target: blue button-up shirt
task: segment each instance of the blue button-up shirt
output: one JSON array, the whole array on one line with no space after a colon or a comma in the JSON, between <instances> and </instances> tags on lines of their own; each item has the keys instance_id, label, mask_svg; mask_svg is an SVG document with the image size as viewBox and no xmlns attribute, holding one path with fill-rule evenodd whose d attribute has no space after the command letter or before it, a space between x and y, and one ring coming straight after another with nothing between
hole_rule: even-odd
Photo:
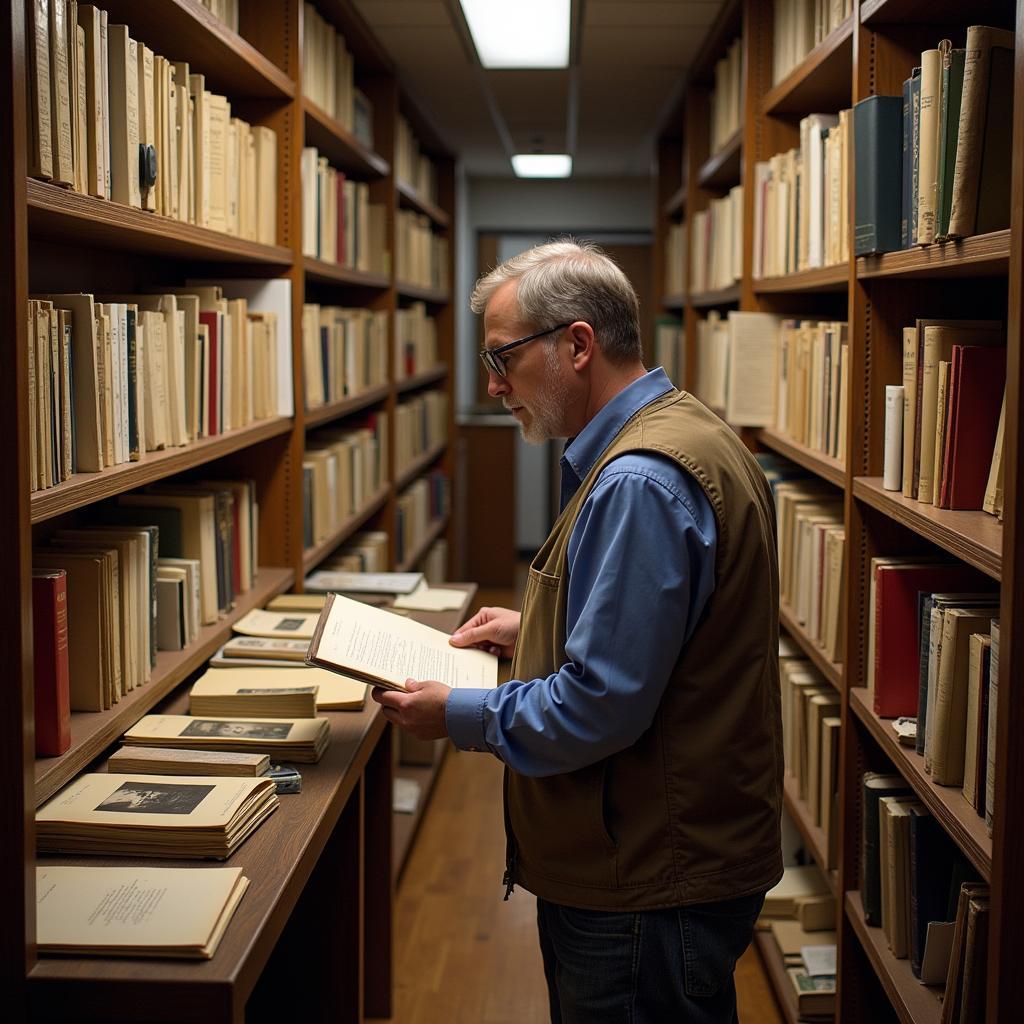
<instances>
[{"instance_id":1,"label":"blue button-up shirt","mask_svg":"<svg viewBox=\"0 0 1024 1024\"><path fill-rule=\"evenodd\" d=\"M701 487L677 462L657 453L644 451L623 455L605 466L580 511L567 548L568 573L566 662L547 678L510 681L494 690L453 689L446 703L446 723L451 740L461 749L487 749L521 775L544 776L576 770L628 747L651 725L682 645L688 640L713 590L716 537L715 515ZM660 367L639 378L608 402L568 445L561 459L561 505L563 509L628 418L673 387Z\"/></svg>"}]
</instances>

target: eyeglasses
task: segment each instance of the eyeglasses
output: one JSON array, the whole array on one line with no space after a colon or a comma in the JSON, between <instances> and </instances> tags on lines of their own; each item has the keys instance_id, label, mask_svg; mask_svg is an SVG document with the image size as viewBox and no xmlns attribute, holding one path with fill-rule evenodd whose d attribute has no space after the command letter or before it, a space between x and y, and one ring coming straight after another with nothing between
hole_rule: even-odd
<instances>
[{"instance_id":1,"label":"eyeglasses","mask_svg":"<svg viewBox=\"0 0 1024 1024\"><path fill-rule=\"evenodd\" d=\"M479 354L486 369L505 379L507 372L506 358L505 354L511 350L526 343L570 326L571 322L566 322L541 331L527 337L510 342L492 349L482 349Z\"/></svg>"}]
</instances>

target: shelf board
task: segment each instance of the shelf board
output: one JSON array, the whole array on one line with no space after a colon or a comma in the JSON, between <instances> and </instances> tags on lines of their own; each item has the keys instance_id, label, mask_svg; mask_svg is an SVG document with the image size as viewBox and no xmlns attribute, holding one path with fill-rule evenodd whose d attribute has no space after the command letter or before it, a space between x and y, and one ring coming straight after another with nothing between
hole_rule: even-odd
<instances>
[{"instance_id":1,"label":"shelf board","mask_svg":"<svg viewBox=\"0 0 1024 1024\"><path fill-rule=\"evenodd\" d=\"M148 993L145 1018L152 1021L245 1020L245 1006L341 816L353 795L387 724L378 705L367 697L363 711L320 712L329 722L330 742L318 764L301 764L302 790L300 795L282 797L277 810L234 852L226 865L241 869L251 883L213 958L205 961L95 957L40 957L28 978L34 1005L44 1007L40 1016L60 1018L76 1000L93 1011L90 1018L113 1022L138 1021L140 993ZM38 857L38 864L88 863L95 866L132 864L133 858L78 857ZM160 708L167 713L186 713L187 697L182 692ZM161 860L161 866L200 870L209 861Z\"/></svg>"},{"instance_id":2,"label":"shelf board","mask_svg":"<svg viewBox=\"0 0 1024 1024\"><path fill-rule=\"evenodd\" d=\"M896 1013L901 1024L939 1024L942 1012L941 991L938 987L924 986L913 973L908 958L898 959L890 951L883 929L866 924L859 890L845 893L845 913Z\"/></svg>"},{"instance_id":3,"label":"shelf board","mask_svg":"<svg viewBox=\"0 0 1024 1024\"><path fill-rule=\"evenodd\" d=\"M447 528L449 517L446 515L432 522L423 538L406 559L398 563L396 571L401 572L407 572L412 571L433 544Z\"/></svg>"},{"instance_id":4,"label":"shelf board","mask_svg":"<svg viewBox=\"0 0 1024 1024\"><path fill-rule=\"evenodd\" d=\"M662 299L662 306L666 309L678 311L684 309L686 302L685 296L681 294L666 296Z\"/></svg>"},{"instance_id":5,"label":"shelf board","mask_svg":"<svg viewBox=\"0 0 1024 1024\"><path fill-rule=\"evenodd\" d=\"M390 171L390 164L377 153L366 147L340 123L307 97L303 96L301 101L304 118L305 146L315 146L321 155L327 157L331 165L349 174L372 179L387 177Z\"/></svg>"},{"instance_id":6,"label":"shelf board","mask_svg":"<svg viewBox=\"0 0 1024 1024\"><path fill-rule=\"evenodd\" d=\"M401 491L421 474L436 460L445 452L448 442L442 441L416 458L402 471L398 473L395 482L395 491Z\"/></svg>"},{"instance_id":7,"label":"shelf board","mask_svg":"<svg viewBox=\"0 0 1024 1024\"><path fill-rule=\"evenodd\" d=\"M307 256L304 260L304 267L307 280L323 283L349 285L359 287L386 290L390 285L390 278L386 275L355 270L336 263L327 262Z\"/></svg>"},{"instance_id":8,"label":"shelf board","mask_svg":"<svg viewBox=\"0 0 1024 1024\"><path fill-rule=\"evenodd\" d=\"M822 648L817 645L800 623L795 614L788 606L780 602L780 623L798 644L828 681L838 692L842 693L843 666L839 663L832 662Z\"/></svg>"},{"instance_id":9,"label":"shelf board","mask_svg":"<svg viewBox=\"0 0 1024 1024\"><path fill-rule=\"evenodd\" d=\"M685 212L685 204L687 187L685 181L679 187L666 201L663 205L662 210L665 216L671 218L677 215Z\"/></svg>"},{"instance_id":10,"label":"shelf board","mask_svg":"<svg viewBox=\"0 0 1024 1024\"><path fill-rule=\"evenodd\" d=\"M887 755L940 824L965 854L986 881L991 878L992 840L987 832L984 821L963 795L960 788L935 785L925 770L924 757L913 748L899 744L890 720L880 718L872 709L870 692L864 687L850 687L850 709L863 722Z\"/></svg>"},{"instance_id":11,"label":"shelf board","mask_svg":"<svg viewBox=\"0 0 1024 1024\"><path fill-rule=\"evenodd\" d=\"M27 188L29 236L54 239L69 244L139 253L149 257L155 254L191 260L261 264L278 269L292 265L292 253L290 248L253 242L111 201L96 198L28 178Z\"/></svg>"},{"instance_id":12,"label":"shelf board","mask_svg":"<svg viewBox=\"0 0 1024 1024\"><path fill-rule=\"evenodd\" d=\"M30 497L30 516L33 524L47 520L101 500L115 496L199 466L242 449L289 432L292 426L291 417L275 417L212 437L200 439L185 446L147 453L137 462L124 463L95 473L77 473L54 487L32 493Z\"/></svg>"},{"instance_id":13,"label":"shelf board","mask_svg":"<svg viewBox=\"0 0 1024 1024\"><path fill-rule=\"evenodd\" d=\"M799 785L797 779L787 773L784 777L784 802L787 810L800 832L831 889L834 896L837 892L838 881L837 870L827 868L827 837L822 828L813 821L808 805L799 795Z\"/></svg>"},{"instance_id":14,"label":"shelf board","mask_svg":"<svg viewBox=\"0 0 1024 1024\"><path fill-rule=\"evenodd\" d=\"M208 90L225 94L231 99L252 98L284 100L295 97L296 87L288 75L196 0L163 0L140 3L136 0L105 0L103 7L109 14L110 23L129 24L132 38L142 41L162 55L173 57L187 55L191 71L205 74Z\"/></svg>"},{"instance_id":15,"label":"shelf board","mask_svg":"<svg viewBox=\"0 0 1024 1024\"><path fill-rule=\"evenodd\" d=\"M445 379L448 374L448 365L442 364L432 368L413 375L397 382L396 389L399 394L405 393Z\"/></svg>"},{"instance_id":16,"label":"shelf board","mask_svg":"<svg viewBox=\"0 0 1024 1024\"><path fill-rule=\"evenodd\" d=\"M726 191L741 181L742 129L740 129L714 154L702 165L698 173L698 184L705 189L720 191Z\"/></svg>"},{"instance_id":17,"label":"shelf board","mask_svg":"<svg viewBox=\"0 0 1024 1024\"><path fill-rule=\"evenodd\" d=\"M384 484L363 507L352 514L328 537L303 552L303 567L304 575L309 573L328 555L356 531L386 503L389 493L389 485Z\"/></svg>"},{"instance_id":18,"label":"shelf board","mask_svg":"<svg viewBox=\"0 0 1024 1024\"><path fill-rule=\"evenodd\" d=\"M226 617L201 629L198 639L184 651L160 651L149 682L125 695L112 709L101 712L73 712L71 718L72 748L58 758L40 758L35 761L35 796L37 807L83 770L140 718L148 712L176 686L202 665L231 634L231 626L251 609L262 607L269 599L286 590L295 581L292 569L261 568L250 592L239 596L236 606Z\"/></svg>"},{"instance_id":19,"label":"shelf board","mask_svg":"<svg viewBox=\"0 0 1024 1024\"><path fill-rule=\"evenodd\" d=\"M396 188L400 204L428 216L437 227L448 228L451 224L451 219L448 213L404 181L396 180Z\"/></svg>"},{"instance_id":20,"label":"shelf board","mask_svg":"<svg viewBox=\"0 0 1024 1024\"><path fill-rule=\"evenodd\" d=\"M971 5L965 5L963 0L863 0L860 10L861 22L865 24L897 24L914 23L930 25L984 24L1006 25L1002 17L1006 6L999 0L972 0Z\"/></svg>"},{"instance_id":21,"label":"shelf board","mask_svg":"<svg viewBox=\"0 0 1024 1024\"><path fill-rule=\"evenodd\" d=\"M450 294L445 291L400 281L395 284L399 297L415 300L420 300L432 305L447 305L450 301Z\"/></svg>"},{"instance_id":22,"label":"shelf board","mask_svg":"<svg viewBox=\"0 0 1024 1024\"><path fill-rule=\"evenodd\" d=\"M1002 566L1003 524L995 517L978 510L964 511L941 509L903 496L901 492L884 490L881 477L856 477L853 486L854 496L995 579L1000 579Z\"/></svg>"},{"instance_id":23,"label":"shelf board","mask_svg":"<svg viewBox=\"0 0 1024 1024\"><path fill-rule=\"evenodd\" d=\"M713 291L691 294L688 301L690 305L696 308L709 308L739 304L741 294L741 286L737 283L727 288Z\"/></svg>"},{"instance_id":24,"label":"shelf board","mask_svg":"<svg viewBox=\"0 0 1024 1024\"><path fill-rule=\"evenodd\" d=\"M787 1024L799 1024L801 1019L798 1014L796 996L788 977L784 963L770 928L769 930L754 930L754 941L766 973L770 982L779 1008Z\"/></svg>"},{"instance_id":25,"label":"shelf board","mask_svg":"<svg viewBox=\"0 0 1024 1024\"><path fill-rule=\"evenodd\" d=\"M359 412L380 402L387 398L390 392L390 385L383 384L356 395L306 411L304 418L305 424L307 429Z\"/></svg>"},{"instance_id":26,"label":"shelf board","mask_svg":"<svg viewBox=\"0 0 1024 1024\"><path fill-rule=\"evenodd\" d=\"M837 111L850 105L851 95L854 15L852 14L823 40L777 85L762 98L762 110L764 114L801 116L820 111Z\"/></svg>"},{"instance_id":27,"label":"shelf board","mask_svg":"<svg viewBox=\"0 0 1024 1024\"><path fill-rule=\"evenodd\" d=\"M759 294L786 293L841 293L848 288L849 266L846 262L829 267L811 269L790 274L753 280L753 291Z\"/></svg>"},{"instance_id":28,"label":"shelf board","mask_svg":"<svg viewBox=\"0 0 1024 1024\"><path fill-rule=\"evenodd\" d=\"M858 279L867 280L883 277L897 277L911 279L942 277L1002 276L1008 274L1011 242L1009 229L942 243L937 243L879 255L859 257L856 262Z\"/></svg>"},{"instance_id":29,"label":"shelf board","mask_svg":"<svg viewBox=\"0 0 1024 1024\"><path fill-rule=\"evenodd\" d=\"M841 461L797 442L772 428L760 428L756 434L757 440L765 446L782 455L839 488L845 488L845 470Z\"/></svg>"}]
</instances>

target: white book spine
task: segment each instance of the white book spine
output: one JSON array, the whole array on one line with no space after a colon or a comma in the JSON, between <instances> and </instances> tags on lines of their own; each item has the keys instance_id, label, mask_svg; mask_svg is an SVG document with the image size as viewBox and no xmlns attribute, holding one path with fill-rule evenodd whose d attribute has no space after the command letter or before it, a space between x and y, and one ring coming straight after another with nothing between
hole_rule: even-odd
<instances>
[{"instance_id":1,"label":"white book spine","mask_svg":"<svg viewBox=\"0 0 1024 1024\"><path fill-rule=\"evenodd\" d=\"M904 387L900 385L886 385L884 464L883 488L887 490L902 490L903 428Z\"/></svg>"}]
</instances>

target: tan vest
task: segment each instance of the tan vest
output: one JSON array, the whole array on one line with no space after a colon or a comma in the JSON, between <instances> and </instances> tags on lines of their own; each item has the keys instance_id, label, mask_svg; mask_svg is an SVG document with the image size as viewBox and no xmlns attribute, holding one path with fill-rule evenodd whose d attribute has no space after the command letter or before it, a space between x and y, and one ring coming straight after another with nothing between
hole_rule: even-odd
<instances>
[{"instance_id":1,"label":"tan vest","mask_svg":"<svg viewBox=\"0 0 1024 1024\"><path fill-rule=\"evenodd\" d=\"M691 395L673 391L642 408L620 429L560 516L530 569L511 678L528 680L549 675L566 661L567 546L578 514L605 464L629 451L646 450L664 453L685 468L702 487L715 513L717 529L715 589L689 641L682 648L651 727L630 747L578 771L538 779L506 771L506 821L509 837L509 878L549 901L591 909L645 909L721 900L767 889L781 878L782 747L778 666L778 586L774 507L764 474L734 433Z\"/></svg>"}]
</instances>

